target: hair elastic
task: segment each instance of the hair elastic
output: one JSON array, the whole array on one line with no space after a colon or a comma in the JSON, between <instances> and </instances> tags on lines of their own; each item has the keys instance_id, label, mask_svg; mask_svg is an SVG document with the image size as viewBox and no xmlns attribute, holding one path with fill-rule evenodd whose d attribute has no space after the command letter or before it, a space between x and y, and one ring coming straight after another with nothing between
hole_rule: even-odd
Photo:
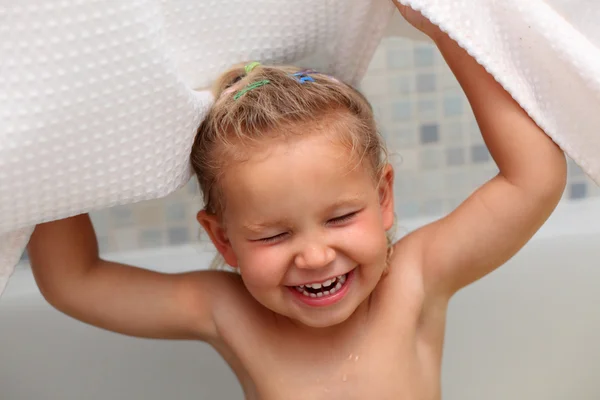
<instances>
[{"instance_id":1,"label":"hair elastic","mask_svg":"<svg viewBox=\"0 0 600 400\"><path fill-rule=\"evenodd\" d=\"M313 69L305 69L290 75L297 79L297 81L301 83L310 82L315 82L314 78L308 75L314 74L318 74L323 76L337 83L341 83L339 80L334 77L330 75L324 74L320 72Z\"/></svg>"},{"instance_id":2,"label":"hair elastic","mask_svg":"<svg viewBox=\"0 0 600 400\"><path fill-rule=\"evenodd\" d=\"M260 62L255 62L257 61L250 63L245 66L245 71L246 75L247 75L253 71L256 67L260 65Z\"/></svg>"},{"instance_id":3,"label":"hair elastic","mask_svg":"<svg viewBox=\"0 0 600 400\"><path fill-rule=\"evenodd\" d=\"M245 94L252 90L265 85L269 84L271 82L268 80L262 80L250 84L241 90L234 96L234 100L237 100Z\"/></svg>"},{"instance_id":4,"label":"hair elastic","mask_svg":"<svg viewBox=\"0 0 600 400\"><path fill-rule=\"evenodd\" d=\"M291 75L297 78L296 79L301 83L310 82L315 82L314 78L307 74L311 72L307 72L302 71L298 72Z\"/></svg>"}]
</instances>

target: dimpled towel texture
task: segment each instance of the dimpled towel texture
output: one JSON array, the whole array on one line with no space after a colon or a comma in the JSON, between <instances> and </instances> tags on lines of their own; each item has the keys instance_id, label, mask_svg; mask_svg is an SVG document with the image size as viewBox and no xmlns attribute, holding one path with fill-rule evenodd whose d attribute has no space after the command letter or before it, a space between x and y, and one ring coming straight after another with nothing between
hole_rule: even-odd
<instances>
[{"instance_id":1,"label":"dimpled towel texture","mask_svg":"<svg viewBox=\"0 0 600 400\"><path fill-rule=\"evenodd\" d=\"M291 63L332 73L351 84L357 84L365 72L395 7L390 0L213 0L187 1L165 0L96 0L26 1L0 0L0 293L4 287L36 224L99 209L165 196L185 184L190 179L189 153L197 127L214 100L207 90L217 76L234 63L256 60L266 63Z\"/></svg>"}]
</instances>

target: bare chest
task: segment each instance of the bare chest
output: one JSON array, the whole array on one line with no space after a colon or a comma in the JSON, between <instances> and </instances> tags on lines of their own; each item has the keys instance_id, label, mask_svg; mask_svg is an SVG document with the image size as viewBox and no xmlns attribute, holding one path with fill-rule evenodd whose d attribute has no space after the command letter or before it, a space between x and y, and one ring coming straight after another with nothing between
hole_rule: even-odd
<instances>
[{"instance_id":1,"label":"bare chest","mask_svg":"<svg viewBox=\"0 0 600 400\"><path fill-rule=\"evenodd\" d=\"M270 355L262 361L260 368L255 366L246 370L247 374L245 378L251 381L252 393L248 393L247 399L274 400L287 399L291 400L320 399L327 400L341 398L347 399L410 400L439 400L439 370L435 368L439 361L422 355L411 346L385 345L370 343L351 352L345 351L344 357L332 348L329 352L323 349L320 355L310 350L288 352L288 358Z\"/></svg>"},{"instance_id":2,"label":"bare chest","mask_svg":"<svg viewBox=\"0 0 600 400\"><path fill-rule=\"evenodd\" d=\"M360 349L355 353L349 353L345 359L323 357L320 361L315 358L309 363L297 362L293 363L288 360L281 360L276 369L261 369L256 376L258 398L263 400L288 399L324 399L338 398L351 399L408 399L437 400L434 380L429 380L423 373L421 362L413 352L399 349L373 349Z\"/></svg>"},{"instance_id":3,"label":"bare chest","mask_svg":"<svg viewBox=\"0 0 600 400\"><path fill-rule=\"evenodd\" d=\"M245 389L248 400L293 400L342 398L347 399L439 400L439 368L441 356L437 345L421 338L414 326L408 323L383 321L379 323L368 324L368 329L354 329L329 337L321 337L310 340L297 335L280 333L272 337L260 335L254 338L252 346L237 345L236 366L232 365Z\"/></svg>"}]
</instances>

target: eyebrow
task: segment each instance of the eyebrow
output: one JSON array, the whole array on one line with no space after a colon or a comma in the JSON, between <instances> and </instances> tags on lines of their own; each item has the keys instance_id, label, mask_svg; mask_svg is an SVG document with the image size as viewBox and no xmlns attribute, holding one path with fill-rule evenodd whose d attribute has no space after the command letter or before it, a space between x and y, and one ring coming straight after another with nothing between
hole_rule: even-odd
<instances>
[{"instance_id":1,"label":"eyebrow","mask_svg":"<svg viewBox=\"0 0 600 400\"><path fill-rule=\"evenodd\" d=\"M270 228L278 226L285 226L289 225L289 221L285 220L275 220L273 221L253 223L249 223L243 224L243 227L248 230L255 232L258 232L264 229Z\"/></svg>"},{"instance_id":2,"label":"eyebrow","mask_svg":"<svg viewBox=\"0 0 600 400\"><path fill-rule=\"evenodd\" d=\"M275 227L283 226L287 226L291 225L291 221L288 219L279 219L277 220L261 222L245 223L242 226L246 229L255 232L265 229ZM355 195L339 199L334 202L325 209L325 213L330 213L335 210L342 207L346 206L350 206L352 207L356 206L363 201L363 197L359 195Z\"/></svg>"},{"instance_id":3,"label":"eyebrow","mask_svg":"<svg viewBox=\"0 0 600 400\"><path fill-rule=\"evenodd\" d=\"M352 206L352 207L356 206L363 201L363 197L359 195L353 195L355 196L350 196L343 198L341 198L337 200L329 206L326 208L327 212L331 212L339 208L346 206Z\"/></svg>"}]
</instances>

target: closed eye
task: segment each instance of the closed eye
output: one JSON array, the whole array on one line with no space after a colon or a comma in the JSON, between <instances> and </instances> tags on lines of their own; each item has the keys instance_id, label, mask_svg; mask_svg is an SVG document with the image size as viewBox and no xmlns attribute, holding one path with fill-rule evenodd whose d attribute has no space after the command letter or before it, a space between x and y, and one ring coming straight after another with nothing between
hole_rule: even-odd
<instances>
[{"instance_id":1,"label":"closed eye","mask_svg":"<svg viewBox=\"0 0 600 400\"><path fill-rule=\"evenodd\" d=\"M342 216L331 219L328 222L329 224L338 225L348 222L354 218L358 213L358 211L350 213L349 213Z\"/></svg>"},{"instance_id":2,"label":"closed eye","mask_svg":"<svg viewBox=\"0 0 600 400\"><path fill-rule=\"evenodd\" d=\"M253 241L265 243L270 243L283 239L287 233L282 233L280 234L264 238L261 238Z\"/></svg>"}]
</instances>

